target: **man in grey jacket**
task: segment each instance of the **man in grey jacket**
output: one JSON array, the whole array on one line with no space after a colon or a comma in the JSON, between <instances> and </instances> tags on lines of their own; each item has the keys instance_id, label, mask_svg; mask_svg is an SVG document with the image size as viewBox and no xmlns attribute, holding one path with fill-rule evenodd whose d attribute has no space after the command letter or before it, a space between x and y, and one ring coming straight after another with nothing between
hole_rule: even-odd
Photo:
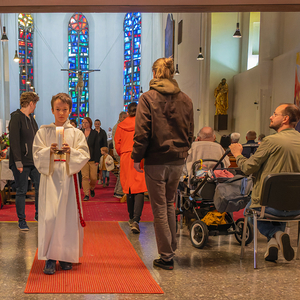
<instances>
[{"instance_id":1,"label":"man in grey jacket","mask_svg":"<svg viewBox=\"0 0 300 300\"><path fill-rule=\"evenodd\" d=\"M34 165L32 151L33 139L38 129L38 125L32 115L35 109L37 101L39 101L39 98L37 94L33 92L23 92L20 98L21 109L18 109L11 114L11 119L9 125L10 149L9 166L13 173L16 185L16 209L19 220L18 226L20 230L25 231L30 229L26 223L25 206L26 193L28 188L28 177L30 177L34 184L35 192L35 220L38 221L38 195L40 175Z\"/></svg>"}]
</instances>

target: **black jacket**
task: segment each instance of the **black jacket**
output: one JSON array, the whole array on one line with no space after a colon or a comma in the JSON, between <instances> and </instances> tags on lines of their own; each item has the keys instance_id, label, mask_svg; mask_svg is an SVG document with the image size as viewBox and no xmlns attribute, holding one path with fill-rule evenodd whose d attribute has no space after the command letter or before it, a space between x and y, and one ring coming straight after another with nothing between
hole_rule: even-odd
<instances>
[{"instance_id":1,"label":"black jacket","mask_svg":"<svg viewBox=\"0 0 300 300\"><path fill-rule=\"evenodd\" d=\"M34 165L33 158L32 150L33 142L35 135L38 129L38 125L32 115L28 117L18 109L11 114L11 119L9 123L9 130L10 150L9 163L10 169L13 164L15 164L17 168Z\"/></svg>"},{"instance_id":2,"label":"black jacket","mask_svg":"<svg viewBox=\"0 0 300 300\"><path fill-rule=\"evenodd\" d=\"M242 155L246 157L246 158L250 158L250 156L256 152L258 145L258 143L253 140L248 140L247 143L242 145L243 147Z\"/></svg>"},{"instance_id":3,"label":"black jacket","mask_svg":"<svg viewBox=\"0 0 300 300\"><path fill-rule=\"evenodd\" d=\"M87 141L88 147L89 145L90 157L90 161L94 161L99 163L100 159L100 155L99 140L98 132L96 130L92 129L88 137Z\"/></svg>"},{"instance_id":4,"label":"black jacket","mask_svg":"<svg viewBox=\"0 0 300 300\"><path fill-rule=\"evenodd\" d=\"M100 132L98 133L99 139L99 145L100 149L103 147L107 147L107 136L106 131L101 128L100 127Z\"/></svg>"}]
</instances>

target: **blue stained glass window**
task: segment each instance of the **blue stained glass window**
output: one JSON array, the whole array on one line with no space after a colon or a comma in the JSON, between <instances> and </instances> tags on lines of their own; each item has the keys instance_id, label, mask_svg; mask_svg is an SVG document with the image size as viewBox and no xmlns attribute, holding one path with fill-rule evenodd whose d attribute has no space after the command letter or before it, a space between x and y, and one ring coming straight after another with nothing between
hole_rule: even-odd
<instances>
[{"instance_id":1,"label":"blue stained glass window","mask_svg":"<svg viewBox=\"0 0 300 300\"><path fill-rule=\"evenodd\" d=\"M32 17L30 14L20 13L18 16L18 55L20 59L19 62L19 83L20 81L19 90L20 94L27 91L34 91L34 86L33 57L33 44L34 22Z\"/></svg>"},{"instance_id":2,"label":"blue stained glass window","mask_svg":"<svg viewBox=\"0 0 300 300\"><path fill-rule=\"evenodd\" d=\"M140 81L141 47L141 13L137 12L138 13L126 13L124 20L124 67L123 71L124 77L123 83L124 87L123 97L124 103L124 110L126 110L128 104L132 102L136 102L139 98L140 94Z\"/></svg>"},{"instance_id":3,"label":"blue stained glass window","mask_svg":"<svg viewBox=\"0 0 300 300\"><path fill-rule=\"evenodd\" d=\"M78 91L76 91L76 86L78 82L78 78L77 75L79 70L85 71L89 69L89 26L86 18L83 14L79 13L75 13L70 19L68 27L68 37L69 69L74 72L69 72L69 93L71 96L73 105L72 110L70 117L71 119L75 119L77 123L81 123L83 118L89 116L88 93L89 86L88 81L89 77L88 74L83 72L83 90L81 95L81 99L78 99Z\"/></svg>"}]
</instances>

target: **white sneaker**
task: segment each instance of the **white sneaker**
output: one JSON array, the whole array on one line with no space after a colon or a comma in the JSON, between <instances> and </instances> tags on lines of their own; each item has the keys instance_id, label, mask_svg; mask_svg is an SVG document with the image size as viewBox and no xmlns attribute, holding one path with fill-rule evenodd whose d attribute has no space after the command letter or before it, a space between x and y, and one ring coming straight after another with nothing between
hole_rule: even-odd
<instances>
[{"instance_id":1,"label":"white sneaker","mask_svg":"<svg viewBox=\"0 0 300 300\"><path fill-rule=\"evenodd\" d=\"M294 251L290 244L290 239L288 234L284 232L280 231L279 231L275 233L275 237L277 242L284 257L287 261L291 261L294 257Z\"/></svg>"},{"instance_id":2,"label":"white sneaker","mask_svg":"<svg viewBox=\"0 0 300 300\"><path fill-rule=\"evenodd\" d=\"M275 238L271 238L267 245L267 250L264 256L264 257L266 261L270 261L275 262L277 259L278 261L278 253L279 247L277 242Z\"/></svg>"}]
</instances>

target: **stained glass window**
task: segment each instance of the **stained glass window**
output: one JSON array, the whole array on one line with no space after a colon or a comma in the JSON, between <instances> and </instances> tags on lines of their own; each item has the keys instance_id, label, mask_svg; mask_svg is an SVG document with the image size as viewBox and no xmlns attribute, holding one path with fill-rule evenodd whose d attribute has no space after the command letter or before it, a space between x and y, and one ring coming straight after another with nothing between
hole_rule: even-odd
<instances>
[{"instance_id":1,"label":"stained glass window","mask_svg":"<svg viewBox=\"0 0 300 300\"><path fill-rule=\"evenodd\" d=\"M124 78L123 82L124 90L123 94L124 104L124 111L127 107L131 102L137 102L139 98L140 94L140 78L141 56L141 13L138 12L134 13L127 13L124 19Z\"/></svg>"},{"instance_id":2,"label":"stained glass window","mask_svg":"<svg viewBox=\"0 0 300 300\"><path fill-rule=\"evenodd\" d=\"M19 61L20 90L20 95L24 92L34 90L34 81L33 58L33 34L34 28L33 19L30 14L20 13L18 17L18 47L20 60Z\"/></svg>"},{"instance_id":3,"label":"stained glass window","mask_svg":"<svg viewBox=\"0 0 300 300\"><path fill-rule=\"evenodd\" d=\"M83 14L79 13L75 13L70 19L68 27L68 48L69 70L69 93L72 99L72 111L70 115L70 119L75 119L79 125L83 118L89 116L89 87L88 83L89 77L89 73L83 71L89 70L89 28L88 23L86 18ZM78 72L82 70L83 80L83 85L81 97L78 88L76 91L76 86L78 82Z\"/></svg>"}]
</instances>

